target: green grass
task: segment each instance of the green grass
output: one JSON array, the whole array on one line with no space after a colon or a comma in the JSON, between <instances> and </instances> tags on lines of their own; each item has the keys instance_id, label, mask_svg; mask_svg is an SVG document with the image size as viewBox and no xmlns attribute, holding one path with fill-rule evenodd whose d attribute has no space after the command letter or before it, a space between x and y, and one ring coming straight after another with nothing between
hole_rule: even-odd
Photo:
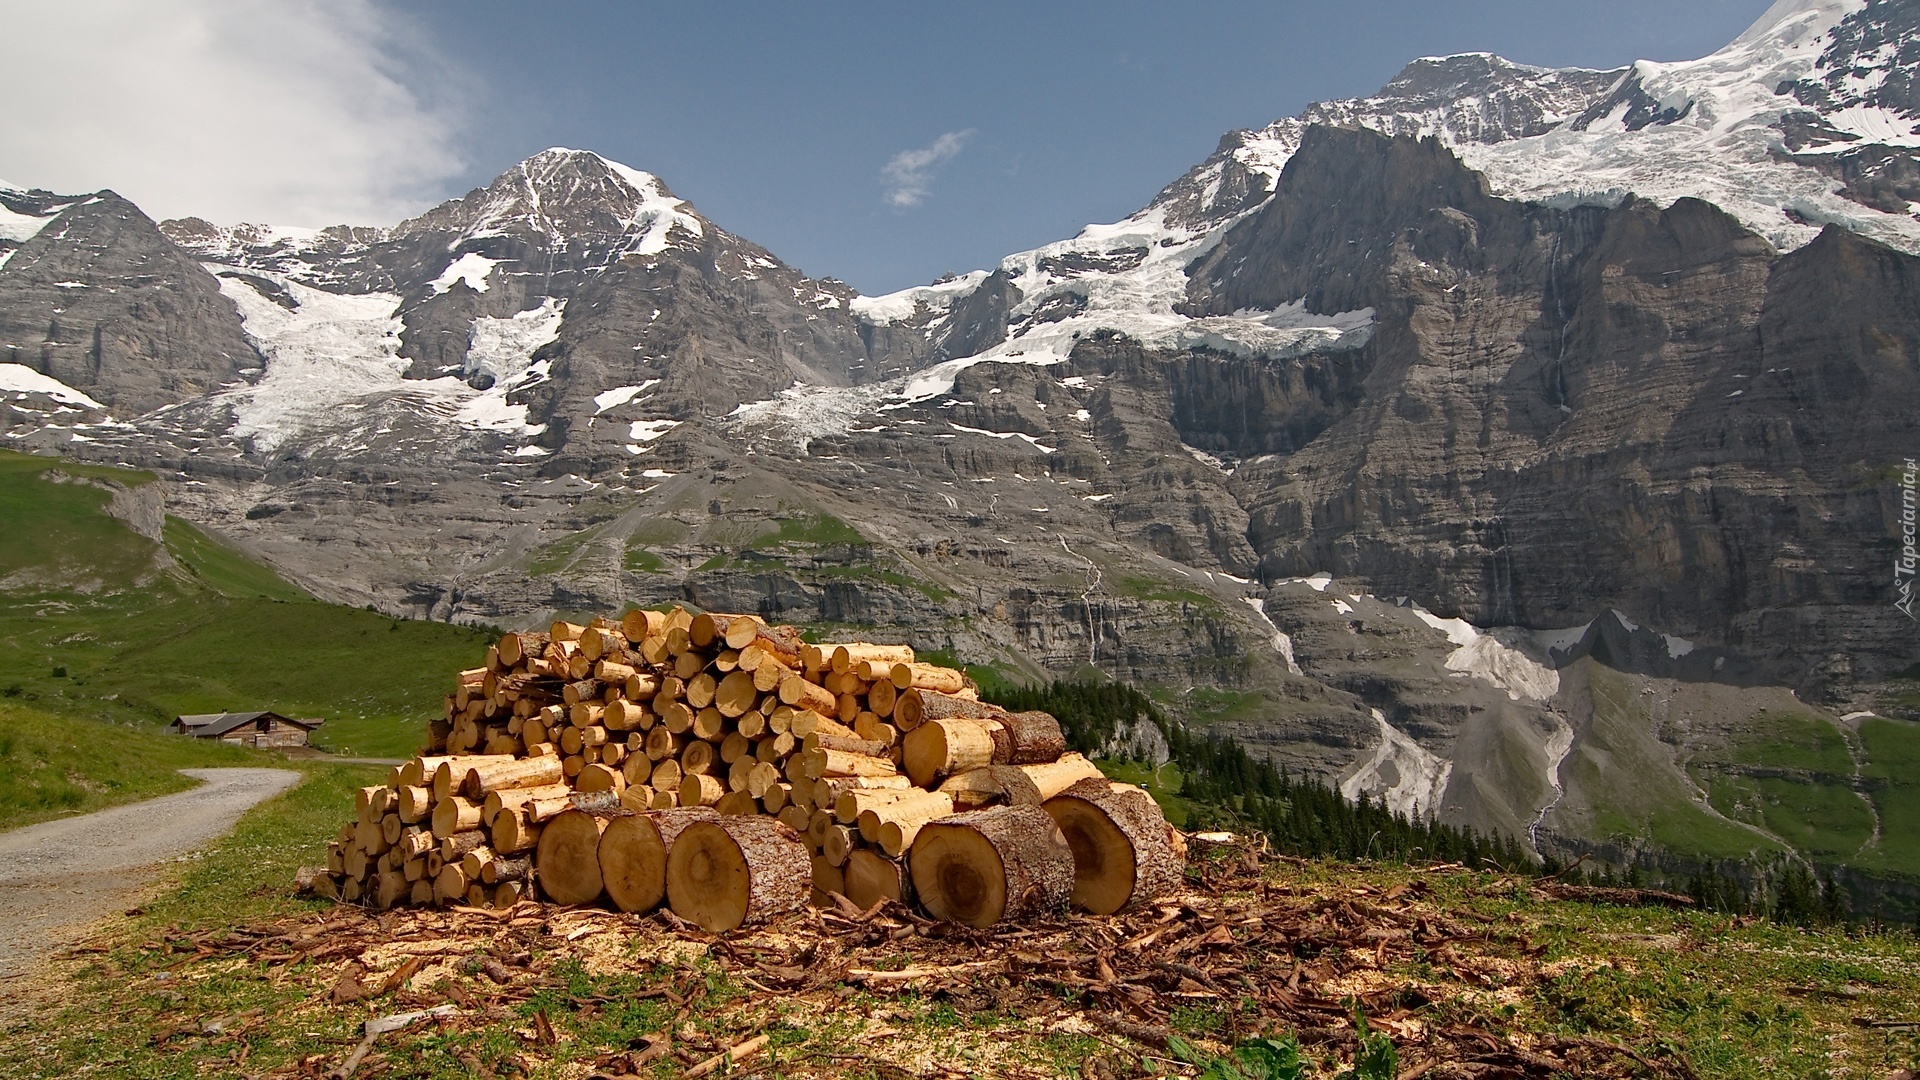
<instances>
[{"instance_id":1,"label":"green grass","mask_svg":"<svg viewBox=\"0 0 1920 1080\"><path fill-rule=\"evenodd\" d=\"M311 601L312 597L284 580L267 568L226 546L185 521L169 516L165 521L163 535L169 554L201 584L220 595L237 598L260 598L283 601Z\"/></svg>"},{"instance_id":2,"label":"green grass","mask_svg":"<svg viewBox=\"0 0 1920 1080\"><path fill-rule=\"evenodd\" d=\"M112 493L90 484L53 482L47 475L51 470L134 486L152 480L151 474L71 465L61 461L0 450L0 520L10 524L0 535L0 579L15 579L15 588L59 585L83 591L93 591L110 584L131 582L157 572L154 558L158 547L104 512Z\"/></svg>"},{"instance_id":3,"label":"green grass","mask_svg":"<svg viewBox=\"0 0 1920 1080\"><path fill-rule=\"evenodd\" d=\"M1095 763L1104 775L1117 782L1135 785L1148 791L1173 823L1181 825L1190 819L1195 804L1180 796L1185 778L1180 769L1171 762L1155 767L1140 762L1098 758Z\"/></svg>"},{"instance_id":4,"label":"green grass","mask_svg":"<svg viewBox=\"0 0 1920 1080\"><path fill-rule=\"evenodd\" d=\"M624 565L627 570L640 573L659 573L666 569L666 562L660 555L630 541L624 556Z\"/></svg>"},{"instance_id":5,"label":"green grass","mask_svg":"<svg viewBox=\"0 0 1920 1080\"><path fill-rule=\"evenodd\" d=\"M425 719L437 713L454 671L480 663L492 631L405 620L320 602L184 521L167 520L162 548L103 512L112 494L96 486L53 482L46 474L54 467L132 486L148 475L0 453L0 520L33 522L33 528L0 529L0 578L10 579L0 598L0 649L11 659L0 684L4 699L57 717L100 720L156 732L176 714L261 708L328 721L315 740L324 747L383 757L415 751Z\"/></svg>"},{"instance_id":6,"label":"green grass","mask_svg":"<svg viewBox=\"0 0 1920 1080\"><path fill-rule=\"evenodd\" d=\"M1650 734L1656 727L1629 679L1588 659L1579 662L1590 686L1593 718L1589 737L1563 763L1562 776L1597 800L1592 827L1599 837L1628 839L1647 838L1682 856L1743 859L1780 850L1780 845L1753 831L1704 810L1695 802L1687 774L1672 762L1670 751Z\"/></svg>"},{"instance_id":7,"label":"green grass","mask_svg":"<svg viewBox=\"0 0 1920 1080\"><path fill-rule=\"evenodd\" d=\"M569 568L575 560L583 546L598 533L600 526L593 526L548 544L537 550L528 564L528 573L537 576L553 575Z\"/></svg>"},{"instance_id":8,"label":"green grass","mask_svg":"<svg viewBox=\"0 0 1920 1080\"><path fill-rule=\"evenodd\" d=\"M1176 587L1155 579L1134 575L1123 575L1118 582L1118 590L1121 595L1140 600L1190 604L1202 606L1218 606L1217 598L1195 590Z\"/></svg>"},{"instance_id":9,"label":"green grass","mask_svg":"<svg viewBox=\"0 0 1920 1080\"><path fill-rule=\"evenodd\" d=\"M176 771L185 768L265 764L268 756L211 740L200 740L68 717L58 717L13 701L0 701L0 819L10 828L190 788L196 783Z\"/></svg>"},{"instance_id":10,"label":"green grass","mask_svg":"<svg viewBox=\"0 0 1920 1080\"><path fill-rule=\"evenodd\" d=\"M1859 730L1869 761L1863 772L1872 785L1871 794L1881 821L1880 844L1861 861L1865 864L1914 872L1920 868L1920 723L1875 718L1863 721Z\"/></svg>"},{"instance_id":11,"label":"green grass","mask_svg":"<svg viewBox=\"0 0 1920 1080\"><path fill-rule=\"evenodd\" d=\"M865 545L870 542L848 523L832 515L825 513L776 519L776 530L756 538L744 546L744 550L764 550L782 547L823 547L841 545Z\"/></svg>"}]
</instances>

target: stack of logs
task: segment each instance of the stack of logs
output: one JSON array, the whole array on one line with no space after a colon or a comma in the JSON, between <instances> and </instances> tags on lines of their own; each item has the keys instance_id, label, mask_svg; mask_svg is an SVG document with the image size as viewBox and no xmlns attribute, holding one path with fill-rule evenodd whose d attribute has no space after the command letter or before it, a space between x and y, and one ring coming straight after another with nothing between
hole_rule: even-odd
<instances>
[{"instance_id":1,"label":"stack of logs","mask_svg":"<svg viewBox=\"0 0 1920 1080\"><path fill-rule=\"evenodd\" d=\"M1162 895L1179 880L1184 845L1140 788L1109 783L1087 758L1068 751L1059 723L1045 712L1011 712L978 700L972 681L954 669L923 663L904 644L806 644L795 630L742 615L692 614L677 608L503 636L481 667L463 672L423 755L395 768L389 784L360 790L357 819L330 844L327 869L308 878L321 893L350 902L503 908L529 898L647 912L664 901L682 918L716 932L842 895L864 909L886 897L917 904L931 916L983 926L1067 903L1105 914Z\"/></svg>"}]
</instances>

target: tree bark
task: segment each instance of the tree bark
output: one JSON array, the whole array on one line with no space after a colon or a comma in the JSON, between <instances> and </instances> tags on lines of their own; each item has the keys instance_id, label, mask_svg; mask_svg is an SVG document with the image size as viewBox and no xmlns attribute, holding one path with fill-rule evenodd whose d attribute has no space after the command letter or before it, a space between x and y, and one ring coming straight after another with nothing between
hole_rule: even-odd
<instances>
[{"instance_id":1,"label":"tree bark","mask_svg":"<svg viewBox=\"0 0 1920 1080\"><path fill-rule=\"evenodd\" d=\"M758 816L720 818L692 823L681 832L667 854L667 899L675 914L716 934L805 906L813 886L809 852L792 831L773 819Z\"/></svg>"},{"instance_id":2,"label":"tree bark","mask_svg":"<svg viewBox=\"0 0 1920 1080\"><path fill-rule=\"evenodd\" d=\"M1110 784L1107 780L1090 778L1079 781L1045 802L1044 808L1060 827L1074 855L1076 877L1072 902L1096 914L1105 915L1150 902L1176 889L1185 871L1174 851L1164 814L1146 791L1131 785Z\"/></svg>"},{"instance_id":3,"label":"tree bark","mask_svg":"<svg viewBox=\"0 0 1920 1080\"><path fill-rule=\"evenodd\" d=\"M1042 808L1023 806L993 808L956 815L923 826L912 847L909 862L914 891L932 917L983 928L1001 921L1040 914L1064 906L1074 886L1074 856L1060 830Z\"/></svg>"}]
</instances>

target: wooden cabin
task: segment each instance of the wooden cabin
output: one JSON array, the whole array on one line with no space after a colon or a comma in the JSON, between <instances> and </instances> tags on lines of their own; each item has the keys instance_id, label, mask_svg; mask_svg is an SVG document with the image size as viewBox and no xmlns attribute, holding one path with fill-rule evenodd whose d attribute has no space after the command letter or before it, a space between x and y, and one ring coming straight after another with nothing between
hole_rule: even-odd
<instances>
[{"instance_id":1,"label":"wooden cabin","mask_svg":"<svg viewBox=\"0 0 1920 1080\"><path fill-rule=\"evenodd\" d=\"M231 743L262 748L282 748L306 746L311 732L324 723L322 719L293 719L271 711L258 711L184 715L178 716L173 725L175 732L199 738L216 738Z\"/></svg>"}]
</instances>

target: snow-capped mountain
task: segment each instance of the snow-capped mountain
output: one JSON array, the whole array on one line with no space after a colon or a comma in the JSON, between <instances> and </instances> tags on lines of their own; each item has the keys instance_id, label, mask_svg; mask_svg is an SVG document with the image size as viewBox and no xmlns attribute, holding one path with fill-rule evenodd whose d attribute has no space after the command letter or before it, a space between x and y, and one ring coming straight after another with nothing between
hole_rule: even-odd
<instances>
[{"instance_id":1,"label":"snow-capped mountain","mask_svg":"<svg viewBox=\"0 0 1920 1080\"><path fill-rule=\"evenodd\" d=\"M1535 69L1481 53L1415 60L1381 91L1236 133L1136 214L957 277L875 298L802 273L703 215L657 177L581 150L548 149L471 193L397 225L307 229L150 220L119 197L0 189L0 437L12 446L146 464L165 472L176 508L250 545L324 595L426 616L520 622L639 599L674 599L813 622L879 623L1035 674L1097 669L1170 688L1228 685L1265 703L1240 731L1275 756L1370 791L1398 791L1394 761L1419 773L1408 807L1511 831L1546 819L1560 759L1589 745L1554 674L1602 651L1648 677L1786 684L1834 702L1861 698L1916 659L1883 582L1900 495L1891 482L1920 412L1920 227L1912 216L1916 0L1782 2L1727 48L1697 61L1600 71ZM1525 760L1528 779L1496 774L1495 762Z\"/></svg>"}]
</instances>

